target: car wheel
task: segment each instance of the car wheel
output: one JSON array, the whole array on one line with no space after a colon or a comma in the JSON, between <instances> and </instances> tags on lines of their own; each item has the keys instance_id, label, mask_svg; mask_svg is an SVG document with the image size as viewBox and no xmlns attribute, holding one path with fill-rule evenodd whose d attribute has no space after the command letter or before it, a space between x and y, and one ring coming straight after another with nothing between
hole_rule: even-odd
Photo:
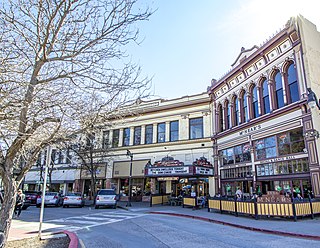
<instances>
[{"instance_id":1,"label":"car wheel","mask_svg":"<svg viewBox=\"0 0 320 248\"><path fill-rule=\"evenodd\" d=\"M95 209L98 209L100 207L96 205L95 204Z\"/></svg>"},{"instance_id":2,"label":"car wheel","mask_svg":"<svg viewBox=\"0 0 320 248\"><path fill-rule=\"evenodd\" d=\"M42 206L39 204L37 204L36 207L39 208Z\"/></svg>"},{"instance_id":3,"label":"car wheel","mask_svg":"<svg viewBox=\"0 0 320 248\"><path fill-rule=\"evenodd\" d=\"M115 205L114 204L113 209L116 209L117 205Z\"/></svg>"},{"instance_id":4,"label":"car wheel","mask_svg":"<svg viewBox=\"0 0 320 248\"><path fill-rule=\"evenodd\" d=\"M68 205L63 205L63 208L66 208L67 206Z\"/></svg>"},{"instance_id":5,"label":"car wheel","mask_svg":"<svg viewBox=\"0 0 320 248\"><path fill-rule=\"evenodd\" d=\"M28 207L29 206L24 206L23 205L22 210L26 210Z\"/></svg>"}]
</instances>

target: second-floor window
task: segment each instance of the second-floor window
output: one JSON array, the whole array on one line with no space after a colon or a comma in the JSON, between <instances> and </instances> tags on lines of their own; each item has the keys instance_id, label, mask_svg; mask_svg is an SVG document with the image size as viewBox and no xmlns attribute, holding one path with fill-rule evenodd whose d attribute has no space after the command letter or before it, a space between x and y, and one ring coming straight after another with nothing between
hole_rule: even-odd
<instances>
[{"instance_id":1,"label":"second-floor window","mask_svg":"<svg viewBox=\"0 0 320 248\"><path fill-rule=\"evenodd\" d=\"M201 117L199 118L197 118L189 119L189 135L190 139L194 139L203 138L203 118Z\"/></svg>"},{"instance_id":2,"label":"second-floor window","mask_svg":"<svg viewBox=\"0 0 320 248\"><path fill-rule=\"evenodd\" d=\"M174 121L170 122L170 141L177 141L179 138L179 121Z\"/></svg>"},{"instance_id":3,"label":"second-floor window","mask_svg":"<svg viewBox=\"0 0 320 248\"><path fill-rule=\"evenodd\" d=\"M153 126L152 124L150 125L146 125L145 128L145 144L152 144L153 142Z\"/></svg>"},{"instance_id":4,"label":"second-floor window","mask_svg":"<svg viewBox=\"0 0 320 248\"><path fill-rule=\"evenodd\" d=\"M130 128L124 128L123 133L123 146L129 146L130 144Z\"/></svg>"},{"instance_id":5,"label":"second-floor window","mask_svg":"<svg viewBox=\"0 0 320 248\"><path fill-rule=\"evenodd\" d=\"M284 100L283 91L282 78L280 72L277 72L274 78L275 84L275 90L276 108L278 109L284 106Z\"/></svg>"},{"instance_id":6,"label":"second-floor window","mask_svg":"<svg viewBox=\"0 0 320 248\"><path fill-rule=\"evenodd\" d=\"M113 130L112 143L112 147L118 147L119 145L119 129L115 129L117 130Z\"/></svg>"},{"instance_id":7,"label":"second-floor window","mask_svg":"<svg viewBox=\"0 0 320 248\"><path fill-rule=\"evenodd\" d=\"M139 127L135 127L134 130L134 145L140 145L141 143L141 126L137 126Z\"/></svg>"},{"instance_id":8,"label":"second-floor window","mask_svg":"<svg viewBox=\"0 0 320 248\"><path fill-rule=\"evenodd\" d=\"M105 149L109 147L109 130L105 131L103 131L103 137L102 144L102 148Z\"/></svg>"},{"instance_id":9,"label":"second-floor window","mask_svg":"<svg viewBox=\"0 0 320 248\"><path fill-rule=\"evenodd\" d=\"M157 142L160 143L165 142L165 135L166 127L165 123L159 123L158 126L157 131L158 129Z\"/></svg>"}]
</instances>

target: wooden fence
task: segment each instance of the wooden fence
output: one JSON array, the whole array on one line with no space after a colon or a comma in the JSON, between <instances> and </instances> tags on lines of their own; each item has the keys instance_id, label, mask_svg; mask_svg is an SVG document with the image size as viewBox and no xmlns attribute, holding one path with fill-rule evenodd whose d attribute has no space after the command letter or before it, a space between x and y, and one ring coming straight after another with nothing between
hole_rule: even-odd
<instances>
[{"instance_id":1,"label":"wooden fence","mask_svg":"<svg viewBox=\"0 0 320 248\"><path fill-rule=\"evenodd\" d=\"M263 216L272 217L285 217L292 218L296 221L298 217L309 216L314 219L314 214L320 214L320 199L305 199L301 201L292 200L292 202L275 202L257 202L256 198L252 200L240 201L236 199L230 199L219 197L214 197L209 199L208 200L208 211L213 210L221 211L219 213L228 213L235 214L237 217L239 214L252 216L256 219Z\"/></svg>"}]
</instances>

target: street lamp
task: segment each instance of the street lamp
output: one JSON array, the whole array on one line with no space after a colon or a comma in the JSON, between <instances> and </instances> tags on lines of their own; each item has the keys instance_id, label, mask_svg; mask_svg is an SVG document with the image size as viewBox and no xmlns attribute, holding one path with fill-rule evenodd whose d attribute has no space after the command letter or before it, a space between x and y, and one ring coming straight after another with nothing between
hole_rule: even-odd
<instances>
[{"instance_id":1,"label":"street lamp","mask_svg":"<svg viewBox=\"0 0 320 248\"><path fill-rule=\"evenodd\" d=\"M310 108L314 108L316 105L320 111L320 100L318 100L316 94L310 89L312 88L307 88L308 92L308 97L307 104L308 104Z\"/></svg>"},{"instance_id":2,"label":"street lamp","mask_svg":"<svg viewBox=\"0 0 320 248\"><path fill-rule=\"evenodd\" d=\"M129 207L133 206L131 204L132 187L132 167L133 157L133 153L131 153L128 149L127 151L127 156L131 157L130 158L130 165L129 180L129 192L128 201L126 206Z\"/></svg>"}]
</instances>

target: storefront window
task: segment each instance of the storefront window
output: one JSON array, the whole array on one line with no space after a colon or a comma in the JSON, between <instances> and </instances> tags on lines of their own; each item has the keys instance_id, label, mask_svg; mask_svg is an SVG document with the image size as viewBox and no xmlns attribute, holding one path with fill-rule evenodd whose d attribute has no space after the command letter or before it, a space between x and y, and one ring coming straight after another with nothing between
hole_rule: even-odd
<instances>
[{"instance_id":1,"label":"storefront window","mask_svg":"<svg viewBox=\"0 0 320 248\"><path fill-rule=\"evenodd\" d=\"M297 160L293 160L285 161L274 163L270 163L258 165L256 166L257 176L268 176L285 174L289 174L304 173L309 172L308 160L306 159L299 159Z\"/></svg>"},{"instance_id":2,"label":"storefront window","mask_svg":"<svg viewBox=\"0 0 320 248\"><path fill-rule=\"evenodd\" d=\"M251 161L250 146L249 144L243 144L245 145L241 145L230 148L220 151L220 156L222 156L222 161L223 165L241 163L245 162L249 162Z\"/></svg>"},{"instance_id":3,"label":"storefront window","mask_svg":"<svg viewBox=\"0 0 320 248\"><path fill-rule=\"evenodd\" d=\"M284 155L302 152L305 147L303 133L302 129L299 129L295 130L277 135L278 143L279 155Z\"/></svg>"},{"instance_id":4,"label":"storefront window","mask_svg":"<svg viewBox=\"0 0 320 248\"><path fill-rule=\"evenodd\" d=\"M274 136L270 137L256 141L255 142L255 150L256 156L258 160L263 159L265 159L275 157L277 156L276 151L276 140Z\"/></svg>"}]
</instances>

